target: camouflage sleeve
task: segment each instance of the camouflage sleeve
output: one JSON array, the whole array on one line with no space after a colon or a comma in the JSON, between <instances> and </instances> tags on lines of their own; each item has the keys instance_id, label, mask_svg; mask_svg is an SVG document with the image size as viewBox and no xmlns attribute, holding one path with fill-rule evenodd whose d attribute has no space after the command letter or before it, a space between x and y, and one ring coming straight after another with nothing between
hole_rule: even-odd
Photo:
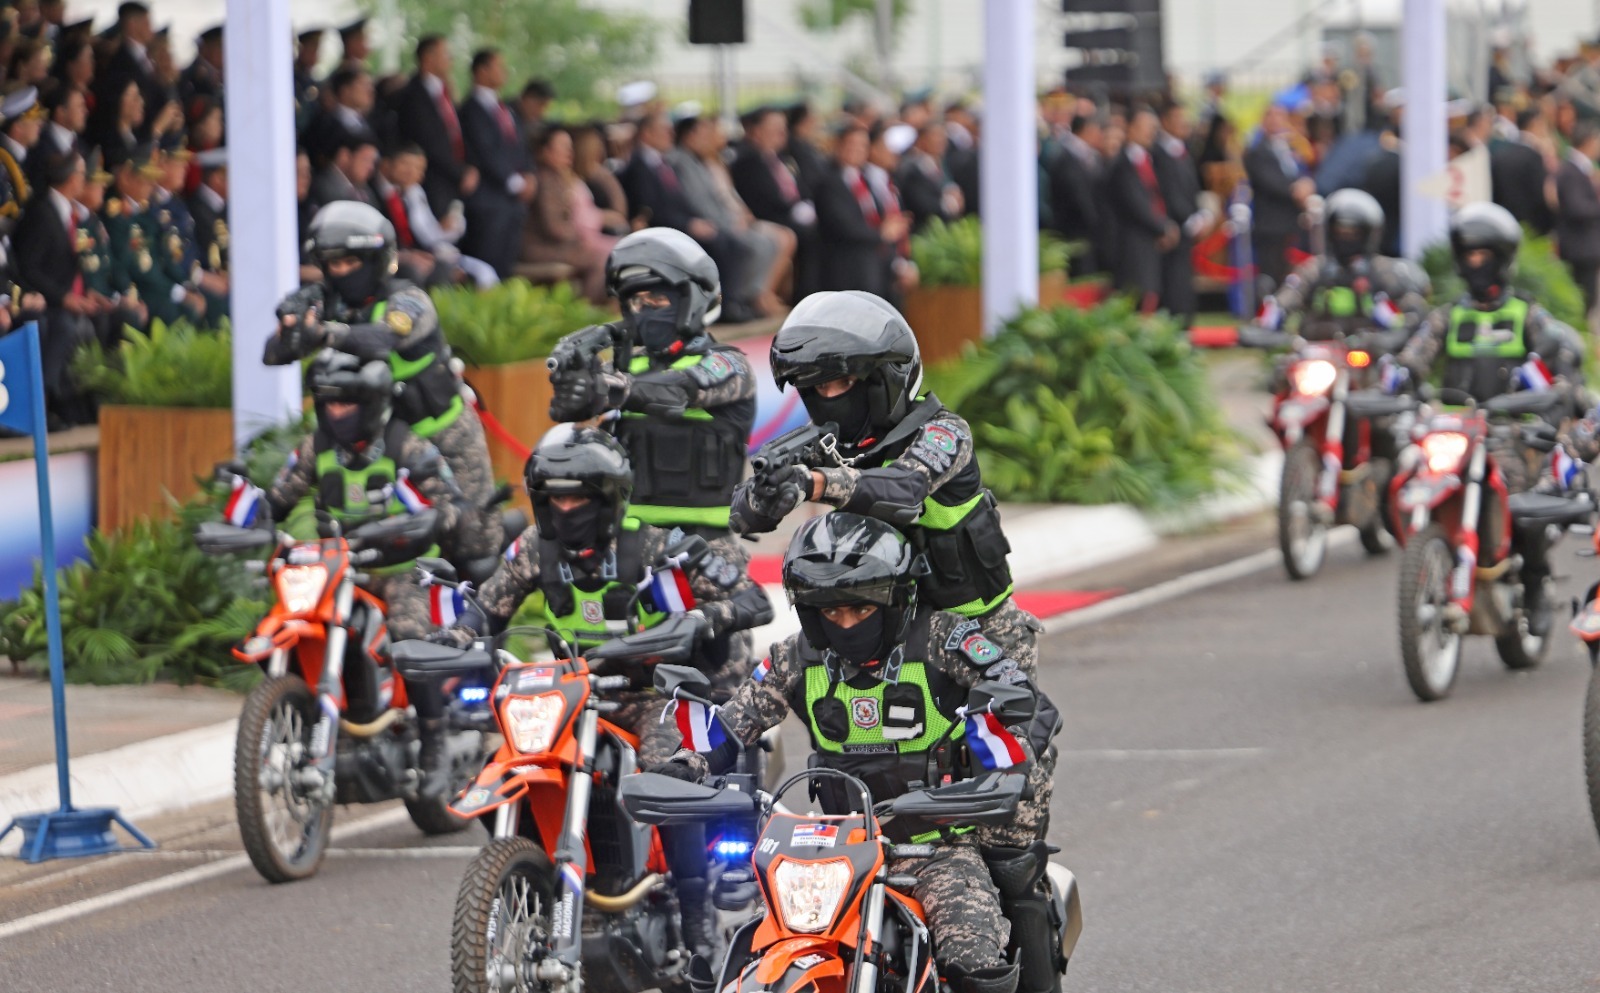
<instances>
[{"instance_id":1,"label":"camouflage sleeve","mask_svg":"<svg viewBox=\"0 0 1600 993\"><path fill-rule=\"evenodd\" d=\"M482 586L478 595L479 603L491 620L501 625L508 623L527 596L538 588L540 580L538 553L540 537L536 526L530 524L513 543L513 555L509 558L503 558L494 574Z\"/></svg>"},{"instance_id":2,"label":"camouflage sleeve","mask_svg":"<svg viewBox=\"0 0 1600 993\"><path fill-rule=\"evenodd\" d=\"M753 373L742 352L736 349L713 349L700 363L685 369L659 369L630 376L628 394L622 405L623 410L680 419L684 410L691 408L710 410L755 397L756 387Z\"/></svg>"},{"instance_id":3,"label":"camouflage sleeve","mask_svg":"<svg viewBox=\"0 0 1600 993\"><path fill-rule=\"evenodd\" d=\"M381 321L346 325L330 324L328 340L330 347L355 355L365 361L386 360L391 353L398 353L405 358L413 359L440 348L438 315L433 303L424 291L415 287L406 287L389 297Z\"/></svg>"},{"instance_id":4,"label":"camouflage sleeve","mask_svg":"<svg viewBox=\"0 0 1600 993\"><path fill-rule=\"evenodd\" d=\"M1581 336L1570 326L1554 317L1540 305L1531 304L1527 320L1528 343L1532 352L1536 352L1552 372L1574 384L1583 383L1583 342Z\"/></svg>"},{"instance_id":5,"label":"camouflage sleeve","mask_svg":"<svg viewBox=\"0 0 1600 993\"><path fill-rule=\"evenodd\" d=\"M1054 705L1041 694L1016 660L1008 656L1004 649L985 634L979 622L950 612L941 611L932 615L929 639L931 662L956 683L969 689L985 682L997 682L1005 685L1026 687L1036 697L1035 716L1011 726L1015 739L1030 763L1054 734L1058 720Z\"/></svg>"},{"instance_id":6,"label":"camouflage sleeve","mask_svg":"<svg viewBox=\"0 0 1600 993\"><path fill-rule=\"evenodd\" d=\"M882 519L898 526L910 525L920 514L924 500L968 465L974 456L972 433L966 421L947 409L925 425L905 453L882 468L857 469L851 466L822 469L824 485L820 501L844 510Z\"/></svg>"},{"instance_id":7,"label":"camouflage sleeve","mask_svg":"<svg viewBox=\"0 0 1600 993\"><path fill-rule=\"evenodd\" d=\"M1425 317L1397 356L1398 361L1410 370L1414 378L1419 382L1427 379L1436 360L1442 349L1449 326L1450 306L1435 309Z\"/></svg>"},{"instance_id":8,"label":"camouflage sleeve","mask_svg":"<svg viewBox=\"0 0 1600 993\"><path fill-rule=\"evenodd\" d=\"M1283 285L1277 290L1273 297L1285 315L1297 313L1309 305L1311 293L1322 277L1323 259L1318 256L1307 260L1285 278Z\"/></svg>"},{"instance_id":9,"label":"camouflage sleeve","mask_svg":"<svg viewBox=\"0 0 1600 993\"><path fill-rule=\"evenodd\" d=\"M1405 259L1391 259L1383 290L1404 316L1408 327L1414 329L1427 317L1430 308L1431 282L1424 269Z\"/></svg>"},{"instance_id":10,"label":"camouflage sleeve","mask_svg":"<svg viewBox=\"0 0 1600 993\"><path fill-rule=\"evenodd\" d=\"M746 747L752 747L765 731L780 724L790 712L789 701L799 688L804 673L798 654L799 633L771 646L768 658L758 666L751 678L741 683L727 703L717 709L717 716L726 731ZM683 748L673 757L674 761L686 763L702 777L710 770L708 756Z\"/></svg>"},{"instance_id":11,"label":"camouflage sleeve","mask_svg":"<svg viewBox=\"0 0 1600 993\"><path fill-rule=\"evenodd\" d=\"M312 435L308 435L279 472L267 491L267 499L275 521L282 522L288 514L314 487L316 478L316 457Z\"/></svg>"},{"instance_id":12,"label":"camouflage sleeve","mask_svg":"<svg viewBox=\"0 0 1600 993\"><path fill-rule=\"evenodd\" d=\"M775 613L765 590L748 576L748 558L736 560L714 549L708 556L685 570L697 606L711 623L713 632L719 635L745 630L771 622ZM668 530L646 526L644 533L643 552L646 564L656 562L666 549L684 538L683 531L676 529Z\"/></svg>"},{"instance_id":13,"label":"camouflage sleeve","mask_svg":"<svg viewBox=\"0 0 1600 993\"><path fill-rule=\"evenodd\" d=\"M455 480L452 470L437 448L431 442L409 433L397 460L421 493L439 514L439 532L440 537L454 533L462 518L465 498Z\"/></svg>"}]
</instances>

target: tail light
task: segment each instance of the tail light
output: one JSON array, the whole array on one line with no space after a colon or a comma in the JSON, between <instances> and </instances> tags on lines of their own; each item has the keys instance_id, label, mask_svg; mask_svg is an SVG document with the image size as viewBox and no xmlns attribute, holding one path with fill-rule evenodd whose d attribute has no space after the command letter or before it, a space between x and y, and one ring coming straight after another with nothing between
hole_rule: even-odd
<instances>
[{"instance_id":1,"label":"tail light","mask_svg":"<svg viewBox=\"0 0 1600 993\"><path fill-rule=\"evenodd\" d=\"M1425 436L1420 443L1426 464L1430 472L1438 474L1455 473L1459 472L1470 446L1468 436L1459 432L1435 432Z\"/></svg>"},{"instance_id":2,"label":"tail light","mask_svg":"<svg viewBox=\"0 0 1600 993\"><path fill-rule=\"evenodd\" d=\"M1351 350L1347 355L1347 362L1353 368L1361 369L1366 368L1371 365L1372 357L1369 352L1362 350Z\"/></svg>"},{"instance_id":3,"label":"tail light","mask_svg":"<svg viewBox=\"0 0 1600 993\"><path fill-rule=\"evenodd\" d=\"M1326 394L1332 387L1337 377L1337 371L1332 362L1324 359L1313 359L1299 362L1292 367L1290 373L1295 391L1299 394L1307 396L1320 396Z\"/></svg>"}]
</instances>

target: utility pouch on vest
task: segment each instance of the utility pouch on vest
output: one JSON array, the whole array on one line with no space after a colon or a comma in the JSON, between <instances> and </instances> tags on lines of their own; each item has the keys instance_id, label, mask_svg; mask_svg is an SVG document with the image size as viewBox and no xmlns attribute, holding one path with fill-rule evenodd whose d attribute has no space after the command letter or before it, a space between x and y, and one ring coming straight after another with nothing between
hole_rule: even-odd
<instances>
[{"instance_id":1,"label":"utility pouch on vest","mask_svg":"<svg viewBox=\"0 0 1600 993\"><path fill-rule=\"evenodd\" d=\"M939 609L951 609L977 601L986 602L1002 595L1012 584L1006 556L1011 549L1003 531L996 502L986 489L978 504L955 526L947 530L936 530L925 526L917 530L923 539L932 573L922 581L922 592L928 603Z\"/></svg>"},{"instance_id":2,"label":"utility pouch on vest","mask_svg":"<svg viewBox=\"0 0 1600 993\"><path fill-rule=\"evenodd\" d=\"M830 695L816 701L812 708L812 720L813 726L821 736L832 742L845 742L849 736L849 719L846 705L834 696Z\"/></svg>"},{"instance_id":3,"label":"utility pouch on vest","mask_svg":"<svg viewBox=\"0 0 1600 993\"><path fill-rule=\"evenodd\" d=\"M883 689L882 735L890 741L913 740L921 736L926 724L925 695L919 687L906 684L896 684Z\"/></svg>"}]
</instances>

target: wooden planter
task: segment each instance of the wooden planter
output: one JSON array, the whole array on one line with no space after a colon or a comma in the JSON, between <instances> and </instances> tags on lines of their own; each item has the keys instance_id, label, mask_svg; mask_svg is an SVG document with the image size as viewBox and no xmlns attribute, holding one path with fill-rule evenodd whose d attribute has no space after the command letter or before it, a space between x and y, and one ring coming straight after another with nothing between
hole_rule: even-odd
<instances>
[{"instance_id":1,"label":"wooden planter","mask_svg":"<svg viewBox=\"0 0 1600 993\"><path fill-rule=\"evenodd\" d=\"M552 396L548 370L542 358L496 366L468 366L464 377L478 393L484 407L524 446L532 448L553 425L548 415ZM525 457L515 451L486 427L488 447L496 479L512 482L517 505L530 510L522 483Z\"/></svg>"},{"instance_id":2,"label":"wooden planter","mask_svg":"<svg viewBox=\"0 0 1600 993\"><path fill-rule=\"evenodd\" d=\"M171 499L184 502L200 490L197 480L210 477L216 464L233 458L233 415L230 409L127 406L105 405L99 411L98 490L98 527L104 531L116 530L139 519L171 516Z\"/></svg>"},{"instance_id":3,"label":"wooden planter","mask_svg":"<svg viewBox=\"0 0 1600 993\"><path fill-rule=\"evenodd\" d=\"M914 289L906 293L903 314L915 333L924 364L930 364L958 357L964 344L982 339L982 290L976 286L940 286Z\"/></svg>"}]
</instances>

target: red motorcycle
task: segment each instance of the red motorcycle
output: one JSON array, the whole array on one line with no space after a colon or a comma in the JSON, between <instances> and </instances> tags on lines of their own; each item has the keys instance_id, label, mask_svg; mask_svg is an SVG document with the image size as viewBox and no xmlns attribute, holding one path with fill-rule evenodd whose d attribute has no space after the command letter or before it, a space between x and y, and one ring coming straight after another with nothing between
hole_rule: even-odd
<instances>
[{"instance_id":1,"label":"red motorcycle","mask_svg":"<svg viewBox=\"0 0 1600 993\"><path fill-rule=\"evenodd\" d=\"M1541 663L1549 648L1548 615L1532 624L1522 577L1523 556L1513 549L1538 543L1544 552L1571 526L1593 519L1596 507L1586 492L1571 497L1527 492L1510 494L1487 444L1492 433L1514 435L1524 449L1553 450L1557 431L1548 422L1520 420L1553 412L1565 399L1556 392L1522 392L1497 396L1477 406L1464 392L1444 390L1440 398L1468 409L1429 413L1415 431L1415 444L1404 452L1390 492L1399 536L1404 545L1398 606L1402 659L1409 686L1425 703L1446 697L1457 674L1463 636L1471 634L1493 636L1500 659L1510 669L1530 669ZM1550 578L1544 578L1543 612L1551 611Z\"/></svg>"},{"instance_id":2,"label":"red motorcycle","mask_svg":"<svg viewBox=\"0 0 1600 993\"><path fill-rule=\"evenodd\" d=\"M1368 554L1383 554L1392 545L1383 513L1384 491L1393 469L1391 454L1400 446L1384 436L1394 436L1393 418L1415 407L1410 398L1390 396L1367 389L1376 385L1377 359L1404 342L1403 331L1354 333L1323 341L1309 341L1255 327L1241 331L1240 343L1255 347L1295 346L1285 371L1286 386L1276 396L1269 422L1284 451L1278 514L1279 545L1289 578L1299 580L1314 576L1324 562L1329 529L1340 524L1354 525Z\"/></svg>"}]
</instances>

